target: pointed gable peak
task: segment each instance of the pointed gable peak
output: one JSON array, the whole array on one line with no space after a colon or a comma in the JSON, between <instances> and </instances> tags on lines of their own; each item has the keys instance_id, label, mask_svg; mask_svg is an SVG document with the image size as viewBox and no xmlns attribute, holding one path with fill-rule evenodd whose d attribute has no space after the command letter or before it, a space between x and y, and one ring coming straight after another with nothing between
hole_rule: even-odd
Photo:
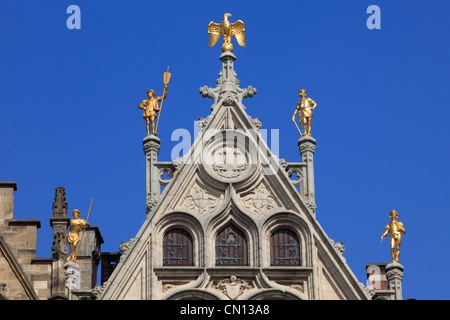
<instances>
[{"instance_id":1,"label":"pointed gable peak","mask_svg":"<svg viewBox=\"0 0 450 320\"><path fill-rule=\"evenodd\" d=\"M238 106L245 109L242 104L242 100L245 98L250 97L257 93L257 90L251 86L244 88L240 88L240 83L237 77L237 75L234 69L234 61L236 60L236 56L231 52L224 52L219 58L222 62L222 68L219 73L219 77L216 82L216 88L212 88L204 86L199 89L200 94L204 97L212 98L215 101L211 109L214 109L223 105L228 106Z\"/></svg>"}]
</instances>

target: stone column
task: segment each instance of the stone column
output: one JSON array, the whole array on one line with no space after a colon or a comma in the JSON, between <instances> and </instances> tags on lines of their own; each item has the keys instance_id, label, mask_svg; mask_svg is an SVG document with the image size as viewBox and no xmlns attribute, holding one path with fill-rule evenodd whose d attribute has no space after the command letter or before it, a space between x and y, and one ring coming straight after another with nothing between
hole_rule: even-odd
<instances>
[{"instance_id":1,"label":"stone column","mask_svg":"<svg viewBox=\"0 0 450 320\"><path fill-rule=\"evenodd\" d=\"M298 144L300 152L302 158L302 162L306 164L302 171L302 182L300 191L309 209L315 214L316 210L315 198L314 175L314 163L313 159L315 150L316 140L310 136L303 136L298 140Z\"/></svg>"},{"instance_id":2,"label":"stone column","mask_svg":"<svg viewBox=\"0 0 450 320\"><path fill-rule=\"evenodd\" d=\"M402 284L403 272L404 268L401 264L394 262L387 264L385 271L386 269L386 277L389 282L390 289L394 291L394 300L402 300Z\"/></svg>"},{"instance_id":3,"label":"stone column","mask_svg":"<svg viewBox=\"0 0 450 320\"><path fill-rule=\"evenodd\" d=\"M67 215L68 207L65 197L65 187L57 187L55 190L55 198L53 204L53 217L50 218L50 225L53 229L53 244L51 249L52 253L52 272L51 293L51 297L48 299L68 299L65 295L65 287L64 264L66 260L68 251L66 234L70 223L70 219Z\"/></svg>"},{"instance_id":4,"label":"stone column","mask_svg":"<svg viewBox=\"0 0 450 320\"><path fill-rule=\"evenodd\" d=\"M227 91L231 91L236 92L236 74L234 70L234 61L236 60L236 56L231 52L224 52L219 58L222 62L222 68L220 80L221 80L221 92Z\"/></svg>"},{"instance_id":5,"label":"stone column","mask_svg":"<svg viewBox=\"0 0 450 320\"><path fill-rule=\"evenodd\" d=\"M159 153L160 147L160 139L153 135L147 135L143 140L143 146L144 152L146 156L146 209L147 219L151 215L153 211L153 207L159 202L160 196L160 179L159 170L156 165L157 161L157 157Z\"/></svg>"}]
</instances>

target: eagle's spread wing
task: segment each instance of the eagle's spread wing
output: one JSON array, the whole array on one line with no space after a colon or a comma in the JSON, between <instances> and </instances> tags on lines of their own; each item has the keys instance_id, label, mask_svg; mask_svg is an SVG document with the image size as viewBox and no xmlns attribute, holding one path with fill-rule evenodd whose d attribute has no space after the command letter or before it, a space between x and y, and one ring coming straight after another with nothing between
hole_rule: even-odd
<instances>
[{"instance_id":1,"label":"eagle's spread wing","mask_svg":"<svg viewBox=\"0 0 450 320\"><path fill-rule=\"evenodd\" d=\"M245 47L245 29L244 22L240 20L237 20L237 21L231 24L231 36L235 36L237 41L239 45Z\"/></svg>"},{"instance_id":2,"label":"eagle's spread wing","mask_svg":"<svg viewBox=\"0 0 450 320\"><path fill-rule=\"evenodd\" d=\"M213 47L217 42L219 39L222 34L223 36L223 28L222 24L215 23L211 21L208 26L209 40L209 47Z\"/></svg>"}]
</instances>

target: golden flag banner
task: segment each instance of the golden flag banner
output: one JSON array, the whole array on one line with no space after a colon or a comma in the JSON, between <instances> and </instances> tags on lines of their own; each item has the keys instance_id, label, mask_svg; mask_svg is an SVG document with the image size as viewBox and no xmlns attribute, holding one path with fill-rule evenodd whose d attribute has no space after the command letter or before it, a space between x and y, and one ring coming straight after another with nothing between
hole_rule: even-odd
<instances>
[{"instance_id":1,"label":"golden flag banner","mask_svg":"<svg viewBox=\"0 0 450 320\"><path fill-rule=\"evenodd\" d=\"M164 77L163 81L166 86L169 83L171 75L171 73L169 73L169 67L168 65L167 72L164 73Z\"/></svg>"},{"instance_id":2,"label":"golden flag banner","mask_svg":"<svg viewBox=\"0 0 450 320\"><path fill-rule=\"evenodd\" d=\"M169 65L167 69L167 70L164 74L163 81L165 85L164 87L163 96L164 97L165 92L167 84L169 83L171 75L171 73L169 73ZM155 130L157 132L158 125L159 123L160 115L162 110L162 106L164 99L163 99L160 106L156 125Z\"/></svg>"}]
</instances>

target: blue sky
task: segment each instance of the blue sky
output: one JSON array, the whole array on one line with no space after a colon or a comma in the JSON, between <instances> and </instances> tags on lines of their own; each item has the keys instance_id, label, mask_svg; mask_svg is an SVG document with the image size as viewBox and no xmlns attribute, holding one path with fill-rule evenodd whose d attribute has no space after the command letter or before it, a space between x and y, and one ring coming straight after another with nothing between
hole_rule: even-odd
<instances>
[{"instance_id":1,"label":"blue sky","mask_svg":"<svg viewBox=\"0 0 450 320\"><path fill-rule=\"evenodd\" d=\"M212 100L202 98L197 89L205 85L214 87L220 68L220 44L208 49L207 25L210 21L221 22L224 12L231 12L230 21L243 20L246 26L246 48L235 45L235 67L242 87L253 86L259 90L253 98L244 100L249 116L260 118L264 129L280 129L279 157L295 162L301 161L297 146L298 132L291 120L301 87L319 104L314 114L312 134L317 141L315 163L317 218L330 238L345 245L344 258L359 280L366 284L365 262L390 262L389 241L380 242L391 209L395 209L406 228L400 261L404 265L403 298L449 299L447 269L449 262L449 146L449 13L450 3L446 1L216 1L43 1L3 0L0 5L0 181L15 181L19 185L15 195L15 219L41 219L41 227L38 231L38 257L51 257L52 231L49 224L55 187L65 186L69 212L76 208L85 216L94 197L90 223L98 226L105 241L101 251L118 251L120 243L134 237L145 219L145 159L141 144L146 132L141 110L137 108L147 89L155 89L160 96L163 88L162 76L169 64L172 75L158 130L162 142L159 160L170 161L171 151L179 141L171 141L171 133L180 127L194 133L196 119L209 115ZM66 25L68 5L77 4L81 10L81 30L69 30ZM366 8L374 4L381 8L381 29L368 29Z\"/></svg>"}]
</instances>

